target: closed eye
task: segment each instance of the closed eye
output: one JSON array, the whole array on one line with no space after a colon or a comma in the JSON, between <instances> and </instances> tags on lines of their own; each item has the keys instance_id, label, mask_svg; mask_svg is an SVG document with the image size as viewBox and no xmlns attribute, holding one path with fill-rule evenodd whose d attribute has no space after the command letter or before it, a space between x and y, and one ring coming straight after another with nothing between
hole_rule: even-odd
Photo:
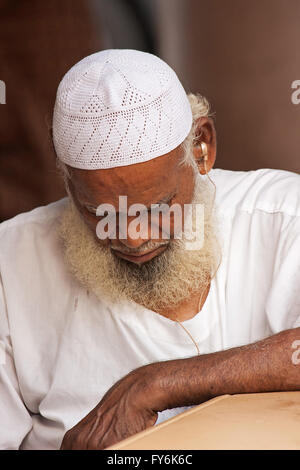
<instances>
[{"instance_id":1,"label":"closed eye","mask_svg":"<svg viewBox=\"0 0 300 470\"><path fill-rule=\"evenodd\" d=\"M88 205L84 205L85 209L90 213L94 215L96 215L96 210L97 210L94 206Z\"/></svg>"}]
</instances>

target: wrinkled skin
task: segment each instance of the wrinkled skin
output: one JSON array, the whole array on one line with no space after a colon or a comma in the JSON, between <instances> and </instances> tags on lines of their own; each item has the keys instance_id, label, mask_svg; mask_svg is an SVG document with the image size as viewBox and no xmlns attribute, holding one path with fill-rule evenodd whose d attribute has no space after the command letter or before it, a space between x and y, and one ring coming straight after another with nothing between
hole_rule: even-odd
<instances>
[{"instance_id":1,"label":"wrinkled skin","mask_svg":"<svg viewBox=\"0 0 300 470\"><path fill-rule=\"evenodd\" d=\"M112 387L94 409L81 421L66 433L60 449L104 449L155 424L158 411L179 407L199 404L214 397L227 394L258 393L281 391L300 391L299 365L295 365L291 360L291 344L299 340L300 328L286 330L252 344L189 358L158 362L141 367L131 372Z\"/></svg>"},{"instance_id":2,"label":"wrinkled skin","mask_svg":"<svg viewBox=\"0 0 300 470\"><path fill-rule=\"evenodd\" d=\"M103 449L143 430L155 424L157 417L157 412L152 408L160 408L158 394L149 394L150 390L151 374L147 373L145 368L143 367L130 373L115 384L104 396L97 406L84 418L76 425L65 434L61 447L62 450L74 450L78 449L89 450Z\"/></svg>"}]
</instances>

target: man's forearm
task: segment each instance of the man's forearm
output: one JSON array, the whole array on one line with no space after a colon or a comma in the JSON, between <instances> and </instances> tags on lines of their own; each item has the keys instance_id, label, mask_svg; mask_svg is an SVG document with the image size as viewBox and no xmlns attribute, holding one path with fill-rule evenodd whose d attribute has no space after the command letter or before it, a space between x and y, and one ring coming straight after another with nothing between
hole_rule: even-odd
<instances>
[{"instance_id":1,"label":"man's forearm","mask_svg":"<svg viewBox=\"0 0 300 470\"><path fill-rule=\"evenodd\" d=\"M300 327L292 330L287 330L258 342L248 345L214 353L190 358L156 363L146 366L153 379L155 391L158 397L161 409L171 408L198 404L211 398L225 394L252 393L276 391L285 391L300 390L300 364L292 360L292 356L295 351L293 344L300 339Z\"/></svg>"},{"instance_id":2,"label":"man's forearm","mask_svg":"<svg viewBox=\"0 0 300 470\"><path fill-rule=\"evenodd\" d=\"M300 340L300 328L292 330L288 330L253 344L211 354L184 359L153 363L134 370L118 381L104 396L94 409L64 435L61 449L103 449L153 425L156 421L158 411L189 405L196 405L216 396L226 394L261 392L291 390L300 390L300 365L298 361L300 354L297 353L297 361L293 360L295 352L293 345Z\"/></svg>"}]
</instances>

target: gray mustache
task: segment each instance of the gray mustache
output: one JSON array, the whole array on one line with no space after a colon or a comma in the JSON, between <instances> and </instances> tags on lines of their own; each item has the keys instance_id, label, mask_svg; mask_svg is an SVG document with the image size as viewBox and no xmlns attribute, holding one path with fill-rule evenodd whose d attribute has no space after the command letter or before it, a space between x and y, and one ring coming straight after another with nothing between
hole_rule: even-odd
<instances>
[{"instance_id":1,"label":"gray mustache","mask_svg":"<svg viewBox=\"0 0 300 470\"><path fill-rule=\"evenodd\" d=\"M129 254L135 253L141 253L153 250L162 246L169 244L169 241L163 242L155 242L151 241L137 249L130 249L127 247L116 247L111 246L111 250L114 250Z\"/></svg>"}]
</instances>

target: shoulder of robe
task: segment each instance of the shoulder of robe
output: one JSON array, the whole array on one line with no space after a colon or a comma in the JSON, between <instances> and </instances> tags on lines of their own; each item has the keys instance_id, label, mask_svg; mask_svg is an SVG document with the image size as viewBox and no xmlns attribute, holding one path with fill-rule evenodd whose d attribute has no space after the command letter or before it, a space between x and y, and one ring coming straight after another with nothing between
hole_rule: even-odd
<instances>
[{"instance_id":1,"label":"shoulder of robe","mask_svg":"<svg viewBox=\"0 0 300 470\"><path fill-rule=\"evenodd\" d=\"M229 213L234 213L238 211L244 211L250 213L256 211L260 211L268 213L276 213L281 212L290 216L300 216L300 175L289 171L272 169L261 169L253 171L234 171L215 169L210 172L212 180L215 182L217 190L216 195L216 202L222 211Z\"/></svg>"},{"instance_id":2,"label":"shoulder of robe","mask_svg":"<svg viewBox=\"0 0 300 470\"><path fill-rule=\"evenodd\" d=\"M20 231L24 230L28 226L32 225L41 226L46 225L48 220L50 223L53 219L57 219L63 210L67 203L68 198L62 198L62 199L44 206L41 206L27 212L19 214L12 218L7 220L0 223L0 236L5 237L5 234L9 236L15 231Z\"/></svg>"}]
</instances>

